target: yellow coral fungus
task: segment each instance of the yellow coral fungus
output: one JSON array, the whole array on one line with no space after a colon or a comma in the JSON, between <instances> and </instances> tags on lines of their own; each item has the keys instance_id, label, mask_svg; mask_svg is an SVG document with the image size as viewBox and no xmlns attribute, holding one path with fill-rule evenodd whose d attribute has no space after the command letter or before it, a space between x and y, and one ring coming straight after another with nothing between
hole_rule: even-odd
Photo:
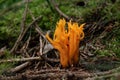
<instances>
[{"instance_id":1,"label":"yellow coral fungus","mask_svg":"<svg viewBox=\"0 0 120 80\"><path fill-rule=\"evenodd\" d=\"M84 34L83 29L84 24L80 25L80 28L78 24L79 23L73 23L70 21L66 24L68 24L68 28L66 31L65 27L66 21L64 19L60 19L60 20L57 24L53 39L53 41L48 35L47 33L46 36L46 37L54 47L56 49L60 52L60 62L63 68L64 68L74 65L78 64L79 60L79 45L80 41L84 38Z\"/></svg>"}]
</instances>

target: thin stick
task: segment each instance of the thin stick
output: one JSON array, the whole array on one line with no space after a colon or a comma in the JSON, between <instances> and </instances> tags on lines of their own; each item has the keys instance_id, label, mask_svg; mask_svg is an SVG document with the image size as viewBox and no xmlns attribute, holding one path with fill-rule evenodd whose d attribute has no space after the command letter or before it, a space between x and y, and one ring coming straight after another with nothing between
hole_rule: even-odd
<instances>
[{"instance_id":1,"label":"thin stick","mask_svg":"<svg viewBox=\"0 0 120 80\"><path fill-rule=\"evenodd\" d=\"M12 59L4 60L0 60L0 63L11 62L18 62L29 61L38 60L42 60L42 58L40 57L30 57L28 58L20 58Z\"/></svg>"},{"instance_id":2,"label":"thin stick","mask_svg":"<svg viewBox=\"0 0 120 80\"><path fill-rule=\"evenodd\" d=\"M116 77L120 75L120 72L116 72L118 73L113 73L105 75L99 76L95 76L91 78L87 78L84 80L104 80L106 78L112 77ZM120 79L115 79L118 80Z\"/></svg>"},{"instance_id":3,"label":"thin stick","mask_svg":"<svg viewBox=\"0 0 120 80\"><path fill-rule=\"evenodd\" d=\"M24 34L25 24L26 19L28 8L28 1L25 6L25 8L22 19L21 24L21 32L18 38L10 52L11 53L12 53L17 50L18 46L24 35L23 32Z\"/></svg>"},{"instance_id":4,"label":"thin stick","mask_svg":"<svg viewBox=\"0 0 120 80\"><path fill-rule=\"evenodd\" d=\"M39 55L42 55L43 53L43 44L41 36L39 38L39 43L40 41L39 45L40 43Z\"/></svg>"},{"instance_id":5,"label":"thin stick","mask_svg":"<svg viewBox=\"0 0 120 80\"><path fill-rule=\"evenodd\" d=\"M45 39L46 39L44 35L44 33L38 25L36 21L35 23L35 30ZM35 18L31 11L30 10L29 8L28 10L33 20L35 20ZM42 19L42 16L41 17Z\"/></svg>"},{"instance_id":6,"label":"thin stick","mask_svg":"<svg viewBox=\"0 0 120 80\"><path fill-rule=\"evenodd\" d=\"M58 13L62 16L68 20L70 20L70 17L65 14L59 9L57 4L56 4L54 0L51 0L51 2Z\"/></svg>"},{"instance_id":7,"label":"thin stick","mask_svg":"<svg viewBox=\"0 0 120 80\"><path fill-rule=\"evenodd\" d=\"M20 51L24 56L30 57L30 56L27 51L28 46L31 38L31 36L29 36L27 40L24 44L22 48L21 47Z\"/></svg>"},{"instance_id":8,"label":"thin stick","mask_svg":"<svg viewBox=\"0 0 120 80\"><path fill-rule=\"evenodd\" d=\"M43 60L43 59L47 61L55 62L59 62L59 59L55 59L47 58L43 56L38 56L40 57L35 57L23 58L10 59L6 60L0 60L0 63L13 62L19 62L30 61L39 60Z\"/></svg>"},{"instance_id":9,"label":"thin stick","mask_svg":"<svg viewBox=\"0 0 120 80\"><path fill-rule=\"evenodd\" d=\"M29 27L25 28L26 29L22 32L24 33L21 33L16 42L14 46L11 50L10 53L14 52L17 48L19 44L18 44L23 38L28 29L34 24L36 23L34 22L36 22L42 18L42 16L40 16L38 17L27 26Z\"/></svg>"},{"instance_id":10,"label":"thin stick","mask_svg":"<svg viewBox=\"0 0 120 80\"><path fill-rule=\"evenodd\" d=\"M11 69L10 72L17 72L23 69L29 65L30 65L31 62L26 62L16 67Z\"/></svg>"}]
</instances>

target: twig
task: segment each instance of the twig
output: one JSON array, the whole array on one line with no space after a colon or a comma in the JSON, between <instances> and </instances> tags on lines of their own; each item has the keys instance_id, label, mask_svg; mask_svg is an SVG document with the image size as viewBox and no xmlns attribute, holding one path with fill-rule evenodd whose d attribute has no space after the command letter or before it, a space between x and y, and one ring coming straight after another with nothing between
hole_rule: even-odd
<instances>
[{"instance_id":1,"label":"twig","mask_svg":"<svg viewBox=\"0 0 120 80\"><path fill-rule=\"evenodd\" d=\"M25 8L24 13L22 18L23 18L21 22L21 32L18 38L10 52L11 53L12 53L17 50L18 46L24 35L23 32L24 34L25 25L26 17L28 9L28 1L25 6Z\"/></svg>"},{"instance_id":2,"label":"twig","mask_svg":"<svg viewBox=\"0 0 120 80\"><path fill-rule=\"evenodd\" d=\"M24 56L31 57L30 56L27 51L27 47L28 48L31 37L30 35L29 37L25 43L24 44L20 51L23 55ZM24 54L25 54L26 55L24 55Z\"/></svg>"},{"instance_id":3,"label":"twig","mask_svg":"<svg viewBox=\"0 0 120 80\"><path fill-rule=\"evenodd\" d=\"M99 75L102 76L108 74L114 73L120 70L120 67L116 67L118 68L115 68L111 70L103 72L97 73L98 77Z\"/></svg>"},{"instance_id":4,"label":"twig","mask_svg":"<svg viewBox=\"0 0 120 80\"><path fill-rule=\"evenodd\" d=\"M17 72L23 69L29 65L30 65L31 62L26 62L16 67L11 69L10 72Z\"/></svg>"},{"instance_id":5,"label":"twig","mask_svg":"<svg viewBox=\"0 0 120 80\"><path fill-rule=\"evenodd\" d=\"M113 76L117 76L120 75L120 71L119 73L120 69L120 67L116 67L118 68L115 68L111 70L103 72L95 73L93 75L93 72L90 79L90 77L85 80L93 80L100 79Z\"/></svg>"},{"instance_id":6,"label":"twig","mask_svg":"<svg viewBox=\"0 0 120 80\"><path fill-rule=\"evenodd\" d=\"M18 44L22 39L29 28L34 24L36 24L34 23L38 21L43 17L41 16L38 17L28 25L27 29L26 27L22 34L21 33L19 38L18 36L18 39L15 44L13 48L11 49L10 53L14 52L17 48L18 46Z\"/></svg>"},{"instance_id":7,"label":"twig","mask_svg":"<svg viewBox=\"0 0 120 80\"><path fill-rule=\"evenodd\" d=\"M113 69L112 70L99 73L89 73L83 70L78 70L72 71L64 69L45 69L44 71L44 69L37 71L33 71L25 72L16 76L12 76L11 78L9 77L4 77L4 76L0 78L3 80L4 79L8 79L6 80L10 79L9 80L17 78L18 80L18 78L23 79L23 76L27 78L28 79L35 79L50 78L60 78L60 79L65 77L68 78L73 77L73 79L76 78L74 79L78 78L76 79L81 79L81 78L85 80L91 80L100 79L112 76L116 76L120 75L120 72L117 70L120 70L120 67Z\"/></svg>"},{"instance_id":8,"label":"twig","mask_svg":"<svg viewBox=\"0 0 120 80\"><path fill-rule=\"evenodd\" d=\"M28 4L29 0L27 0L26 6L23 16L23 21L21 23L21 32L18 38L10 52L11 53L12 53L17 50L18 47L20 42L23 38L28 29L39 20L43 17L41 16L40 16L33 20L28 26L28 27L25 28L25 22L28 9Z\"/></svg>"},{"instance_id":9,"label":"twig","mask_svg":"<svg viewBox=\"0 0 120 80\"><path fill-rule=\"evenodd\" d=\"M21 62L28 61L39 60L43 60L43 59L47 61L55 62L59 62L59 59L54 59L48 58L41 56L37 57L22 58L11 59L5 60L0 60L0 63L13 62Z\"/></svg>"},{"instance_id":10,"label":"twig","mask_svg":"<svg viewBox=\"0 0 120 80\"><path fill-rule=\"evenodd\" d=\"M16 80L16 78L20 80L24 79L22 78L31 79L47 79L48 78L54 80L57 78L64 79L65 77L70 79L68 80L71 80L72 76L74 78L80 79L78 78L83 78L87 76L89 76L91 75L87 72L79 70L75 71L71 71L64 69L45 69L43 70L44 69L37 71L30 71L19 74L15 76L10 77L6 77L2 76L1 79L3 80L4 79L9 80L7 79L12 80Z\"/></svg>"},{"instance_id":11,"label":"twig","mask_svg":"<svg viewBox=\"0 0 120 80\"><path fill-rule=\"evenodd\" d=\"M35 30L41 35L39 36L43 36L42 37L47 43L49 43L44 34L44 33L38 25L36 21L35 26ZM41 39L41 37L40 37L40 51L39 51L41 55L45 53L46 53L52 49L54 48L52 48L48 50L43 52L43 50L41 48L42 47L45 45L42 46L41 42L42 44ZM29 12L33 20L35 20L35 18L30 9L28 9Z\"/></svg>"},{"instance_id":12,"label":"twig","mask_svg":"<svg viewBox=\"0 0 120 80\"><path fill-rule=\"evenodd\" d=\"M43 44L41 36L40 35L39 40L40 44L39 42L40 46L39 53L38 55L42 55L43 53Z\"/></svg>"},{"instance_id":13,"label":"twig","mask_svg":"<svg viewBox=\"0 0 120 80\"><path fill-rule=\"evenodd\" d=\"M58 6L54 0L51 0L51 2L53 5L56 11L62 16L68 20L72 19L71 18L62 12L58 7Z\"/></svg>"},{"instance_id":14,"label":"twig","mask_svg":"<svg viewBox=\"0 0 120 80\"><path fill-rule=\"evenodd\" d=\"M117 73L106 74L108 75L97 76L93 76L95 77L84 79L87 80L100 80L111 77L115 77L120 76L120 72L115 72ZM117 78L117 80L118 80L118 79Z\"/></svg>"},{"instance_id":15,"label":"twig","mask_svg":"<svg viewBox=\"0 0 120 80\"><path fill-rule=\"evenodd\" d=\"M54 59L48 58L44 56L41 56L44 60L52 62L60 62L60 60L58 59Z\"/></svg>"},{"instance_id":16,"label":"twig","mask_svg":"<svg viewBox=\"0 0 120 80\"><path fill-rule=\"evenodd\" d=\"M40 57L30 57L28 58L23 58L19 59L21 58L12 59L4 60L0 60L0 63L11 62L18 62L29 61L38 60L42 60L42 58Z\"/></svg>"},{"instance_id":17,"label":"twig","mask_svg":"<svg viewBox=\"0 0 120 80\"><path fill-rule=\"evenodd\" d=\"M45 39L46 39L44 35L44 33L38 25L36 21L35 23L35 30ZM30 10L29 8L28 11L30 14L33 20L35 20L35 18L31 11ZM42 16L41 17L42 19Z\"/></svg>"}]
</instances>

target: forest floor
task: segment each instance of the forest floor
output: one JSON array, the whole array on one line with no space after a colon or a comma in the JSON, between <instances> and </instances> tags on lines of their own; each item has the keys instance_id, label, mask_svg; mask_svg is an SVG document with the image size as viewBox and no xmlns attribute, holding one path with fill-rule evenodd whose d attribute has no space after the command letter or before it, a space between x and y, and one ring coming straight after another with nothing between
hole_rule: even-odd
<instances>
[{"instance_id":1,"label":"forest floor","mask_svg":"<svg viewBox=\"0 0 120 80\"><path fill-rule=\"evenodd\" d=\"M119 50L120 44L120 39L119 34L120 36L120 30L119 26L120 26L119 20L120 18L116 11L115 17L112 12L107 12L107 17L104 12L103 8L106 7L105 9L109 11L109 9L111 9L115 11L117 6L119 10L120 8L117 3L117 2L113 4L113 2L99 2L98 1L99 5L95 5L95 1L93 0L90 2L78 1L80 0L65 1L61 2L60 0L54 1L56 0L45 0L47 1L41 0L42 1L36 0L26 0L22 1L17 1L8 8L2 9L2 6L0 6L0 12L1 10L0 17L1 21L0 24L1 28L0 29L0 41L0 49L0 80L102 80L100 79L107 80L119 80L120 76L120 48ZM45 35L46 33L50 33L50 36L52 36L55 28L55 26L59 19L60 19L63 18L68 21L70 20L74 22L82 23L86 23L84 31L85 33L85 37L83 41L81 41L80 52L80 58L79 63L77 67L63 68L61 66L59 58L59 52L53 48L53 47L46 38ZM2 5L4 2L4 0L1 0L0 4ZM111 18L111 13L113 17L115 18ZM80 9L81 13L78 11ZM65 6L68 5L68 7ZM102 14L103 11L104 14ZM112 9L111 7L112 4ZM115 6L115 10L114 9Z\"/></svg>"}]
</instances>

